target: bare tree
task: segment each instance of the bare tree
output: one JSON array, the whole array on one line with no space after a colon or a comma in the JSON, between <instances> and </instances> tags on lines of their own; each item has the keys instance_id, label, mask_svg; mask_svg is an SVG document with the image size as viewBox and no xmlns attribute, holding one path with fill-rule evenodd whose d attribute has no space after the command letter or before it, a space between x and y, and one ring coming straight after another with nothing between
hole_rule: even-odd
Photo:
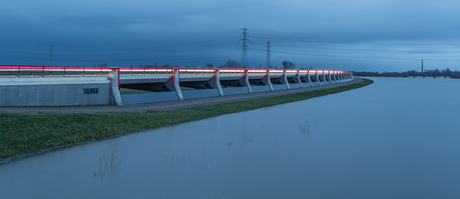
<instances>
[{"instance_id":1,"label":"bare tree","mask_svg":"<svg viewBox=\"0 0 460 199\"><path fill-rule=\"evenodd\" d=\"M234 60L228 60L225 65L223 65L220 67L227 68L241 68L241 64L238 62Z\"/></svg>"},{"instance_id":2,"label":"bare tree","mask_svg":"<svg viewBox=\"0 0 460 199\"><path fill-rule=\"evenodd\" d=\"M296 67L295 64L291 63L293 62L287 61L283 61L282 64L283 68L286 69L292 69Z\"/></svg>"}]
</instances>

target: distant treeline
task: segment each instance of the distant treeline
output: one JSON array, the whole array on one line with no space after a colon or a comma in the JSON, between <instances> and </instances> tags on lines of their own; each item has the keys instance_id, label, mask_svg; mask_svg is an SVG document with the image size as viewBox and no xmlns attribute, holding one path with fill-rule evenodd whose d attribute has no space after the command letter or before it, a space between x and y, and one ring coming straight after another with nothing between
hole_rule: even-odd
<instances>
[{"instance_id":1,"label":"distant treeline","mask_svg":"<svg viewBox=\"0 0 460 199\"><path fill-rule=\"evenodd\" d=\"M238 62L234 60L228 60L225 64L216 66L210 63L208 63L204 66L184 65L183 66L167 64L159 65L157 63L144 65L135 66L133 65L129 65L129 67L134 68L134 67L145 68L199 68L203 67L208 68L242 68L242 65ZM296 68L295 64L289 61L282 61L280 67L271 65L266 67L268 68L272 68L279 69L277 68L284 69L291 69ZM106 63L103 63L99 64L95 64L95 67L106 67L110 66ZM255 68L262 68L261 64L259 66ZM299 69L303 69L305 68L301 68ZM314 68L309 68L312 69Z\"/></svg>"},{"instance_id":2,"label":"distant treeline","mask_svg":"<svg viewBox=\"0 0 460 199\"><path fill-rule=\"evenodd\" d=\"M413 76L413 77L417 76L428 77L443 77L460 78L460 71L457 70L453 71L448 68L444 69L446 70L441 70L437 69L433 70L427 70L423 72L424 73L414 70L403 72L385 72L381 73L377 72L363 72L353 71L353 75L355 76L386 77L409 77Z\"/></svg>"}]
</instances>

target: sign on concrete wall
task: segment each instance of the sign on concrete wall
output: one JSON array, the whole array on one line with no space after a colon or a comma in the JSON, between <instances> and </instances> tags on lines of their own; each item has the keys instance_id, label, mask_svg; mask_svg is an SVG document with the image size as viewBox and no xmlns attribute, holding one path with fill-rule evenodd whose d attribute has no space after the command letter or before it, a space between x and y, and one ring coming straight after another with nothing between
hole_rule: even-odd
<instances>
[{"instance_id":1,"label":"sign on concrete wall","mask_svg":"<svg viewBox=\"0 0 460 199\"><path fill-rule=\"evenodd\" d=\"M0 82L0 106L60 106L83 105L109 105L110 87L110 82L107 77L102 77L98 79L92 78L78 78L78 81L74 81L70 78L59 78L58 80L49 78L47 79L44 78L40 79L34 78L35 80L24 78L16 78L13 84L10 80L8 83Z\"/></svg>"}]
</instances>

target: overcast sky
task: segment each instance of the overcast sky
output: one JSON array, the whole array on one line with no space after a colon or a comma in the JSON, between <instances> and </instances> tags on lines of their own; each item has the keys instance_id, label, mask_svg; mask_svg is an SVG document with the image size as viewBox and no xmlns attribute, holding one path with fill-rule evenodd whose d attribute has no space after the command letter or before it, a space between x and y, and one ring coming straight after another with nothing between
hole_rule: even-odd
<instances>
[{"instance_id":1,"label":"overcast sky","mask_svg":"<svg viewBox=\"0 0 460 199\"><path fill-rule=\"evenodd\" d=\"M147 65L157 64L205 66L208 62L216 66L222 65L228 60L241 61L242 50L241 46L242 28L247 27L250 40L248 54L250 67L265 67L267 40L271 43L271 65L280 66L282 61L288 60L300 67L312 67L318 69L332 69L366 71L396 71L419 70L423 58L425 69L448 68L460 71L460 11L460 1L455 0L311 0L128 0L3 0L0 3L0 65L50 65L50 45L53 46L52 65L72 66L93 66L99 63L107 63L111 66Z\"/></svg>"}]
</instances>

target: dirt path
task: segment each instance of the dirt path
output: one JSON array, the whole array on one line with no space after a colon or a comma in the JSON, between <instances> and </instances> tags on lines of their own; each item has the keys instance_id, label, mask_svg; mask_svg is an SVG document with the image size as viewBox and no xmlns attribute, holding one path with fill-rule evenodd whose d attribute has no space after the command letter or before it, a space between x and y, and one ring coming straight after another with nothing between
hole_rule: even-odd
<instances>
[{"instance_id":1,"label":"dirt path","mask_svg":"<svg viewBox=\"0 0 460 199\"><path fill-rule=\"evenodd\" d=\"M283 90L245 94L234 95L219 97L213 97L175 101L174 101L134 105L120 106L100 106L78 107L45 107L9 108L0 108L0 112L20 113L21 112L43 112L66 113L83 113L106 112L138 112L157 111L161 111L185 108L203 106L234 102L260 98L291 94L339 87L358 83L362 81L361 79L356 79L347 83L332 84L312 87L291 89L289 90Z\"/></svg>"}]
</instances>

